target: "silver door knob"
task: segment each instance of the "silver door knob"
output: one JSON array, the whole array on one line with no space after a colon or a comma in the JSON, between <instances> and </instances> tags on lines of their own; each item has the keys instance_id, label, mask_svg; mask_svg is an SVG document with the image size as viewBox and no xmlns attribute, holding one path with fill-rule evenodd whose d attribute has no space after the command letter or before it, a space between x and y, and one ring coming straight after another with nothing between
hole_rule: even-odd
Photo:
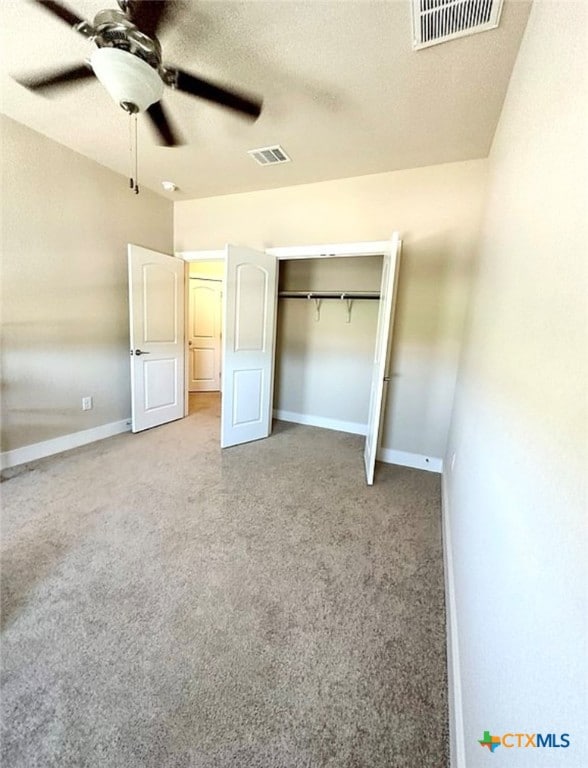
<instances>
[{"instance_id":1,"label":"silver door knob","mask_svg":"<svg viewBox=\"0 0 588 768\"><path fill-rule=\"evenodd\" d=\"M150 354L150 352L143 351L139 349L137 349L134 354L137 356L139 356L145 354Z\"/></svg>"}]
</instances>

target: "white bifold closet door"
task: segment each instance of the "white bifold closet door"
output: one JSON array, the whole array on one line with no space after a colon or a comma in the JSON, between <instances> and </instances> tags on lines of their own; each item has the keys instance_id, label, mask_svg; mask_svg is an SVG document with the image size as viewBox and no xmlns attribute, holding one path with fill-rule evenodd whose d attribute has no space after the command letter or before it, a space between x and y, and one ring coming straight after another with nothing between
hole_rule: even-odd
<instances>
[{"instance_id":1,"label":"white bifold closet door","mask_svg":"<svg viewBox=\"0 0 588 768\"><path fill-rule=\"evenodd\" d=\"M275 256L243 247L228 245L226 256L226 274L223 308L223 387L221 417L221 448L268 437L271 431L272 419L274 352L277 300L277 261Z\"/></svg>"},{"instance_id":2,"label":"white bifold closet door","mask_svg":"<svg viewBox=\"0 0 588 768\"><path fill-rule=\"evenodd\" d=\"M390 355L395 304L397 279L401 244L396 232L392 238L390 253L384 254L374 360L364 457L367 485L373 485L377 452L380 446L382 425L389 378Z\"/></svg>"},{"instance_id":3,"label":"white bifold closet door","mask_svg":"<svg viewBox=\"0 0 588 768\"><path fill-rule=\"evenodd\" d=\"M184 417L184 280L185 262L175 257L130 244L128 250L130 328L132 432L137 432Z\"/></svg>"}]
</instances>

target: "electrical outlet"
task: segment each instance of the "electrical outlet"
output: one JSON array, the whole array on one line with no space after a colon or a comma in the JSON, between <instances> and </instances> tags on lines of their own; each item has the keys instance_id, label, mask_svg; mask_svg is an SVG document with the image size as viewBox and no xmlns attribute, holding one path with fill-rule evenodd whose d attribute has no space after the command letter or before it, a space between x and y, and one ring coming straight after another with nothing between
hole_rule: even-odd
<instances>
[{"instance_id":1,"label":"electrical outlet","mask_svg":"<svg viewBox=\"0 0 588 768\"><path fill-rule=\"evenodd\" d=\"M87 411L85 410L89 410L93 408L93 400L92 396L87 396L82 398L82 410Z\"/></svg>"}]
</instances>

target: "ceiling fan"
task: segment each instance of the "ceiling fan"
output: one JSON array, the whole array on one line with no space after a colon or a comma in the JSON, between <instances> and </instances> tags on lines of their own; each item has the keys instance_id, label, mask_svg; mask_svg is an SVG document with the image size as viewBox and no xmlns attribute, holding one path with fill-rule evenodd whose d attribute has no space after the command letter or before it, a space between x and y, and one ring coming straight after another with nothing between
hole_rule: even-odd
<instances>
[{"instance_id":1,"label":"ceiling fan","mask_svg":"<svg viewBox=\"0 0 588 768\"><path fill-rule=\"evenodd\" d=\"M254 120L261 114L262 101L222 87L183 70L163 63L161 46L156 35L163 22L171 4L170 0L117 0L120 9L106 9L97 13L92 24L85 20L59 2L52 0L32 0L55 16L71 26L76 32L92 40L96 46L87 62L80 65L54 71L41 76L19 78L18 82L33 91L42 92L58 87L79 83L96 76L113 99L130 115L145 112L163 144L173 146L183 143L160 102L166 86L217 104Z\"/></svg>"}]
</instances>

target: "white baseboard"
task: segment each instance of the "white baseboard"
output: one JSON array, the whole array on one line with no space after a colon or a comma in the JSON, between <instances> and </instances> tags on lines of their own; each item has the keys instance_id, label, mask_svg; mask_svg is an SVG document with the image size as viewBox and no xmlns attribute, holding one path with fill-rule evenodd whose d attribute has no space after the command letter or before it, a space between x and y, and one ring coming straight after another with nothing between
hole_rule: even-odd
<instances>
[{"instance_id":1,"label":"white baseboard","mask_svg":"<svg viewBox=\"0 0 588 768\"><path fill-rule=\"evenodd\" d=\"M78 432L65 435L52 439L4 452L0 456L0 468L5 469L52 455L116 435L130 430L130 419L125 419Z\"/></svg>"},{"instance_id":2,"label":"white baseboard","mask_svg":"<svg viewBox=\"0 0 588 768\"><path fill-rule=\"evenodd\" d=\"M453 564L449 503L446 476L442 474L442 515L443 537L445 592L447 644L449 721L450 737L450 768L466 768L461 680L457 614Z\"/></svg>"},{"instance_id":3,"label":"white baseboard","mask_svg":"<svg viewBox=\"0 0 588 768\"><path fill-rule=\"evenodd\" d=\"M310 426L314 426L353 434L365 435L367 430L367 425L365 424L321 417L282 410L273 410L273 417L279 420Z\"/></svg>"},{"instance_id":4,"label":"white baseboard","mask_svg":"<svg viewBox=\"0 0 588 768\"><path fill-rule=\"evenodd\" d=\"M309 426L313 426L365 436L367 431L367 424L345 421L276 409L272 412L275 419ZM380 448L378 452L377 459L382 462L413 468L422 469L437 473L443 473L443 460L439 458L390 449Z\"/></svg>"},{"instance_id":5,"label":"white baseboard","mask_svg":"<svg viewBox=\"0 0 588 768\"><path fill-rule=\"evenodd\" d=\"M436 473L442 473L443 469L443 459L436 457L432 457L408 452L385 448L380 448L377 455L377 460L387 463L429 471Z\"/></svg>"}]
</instances>

